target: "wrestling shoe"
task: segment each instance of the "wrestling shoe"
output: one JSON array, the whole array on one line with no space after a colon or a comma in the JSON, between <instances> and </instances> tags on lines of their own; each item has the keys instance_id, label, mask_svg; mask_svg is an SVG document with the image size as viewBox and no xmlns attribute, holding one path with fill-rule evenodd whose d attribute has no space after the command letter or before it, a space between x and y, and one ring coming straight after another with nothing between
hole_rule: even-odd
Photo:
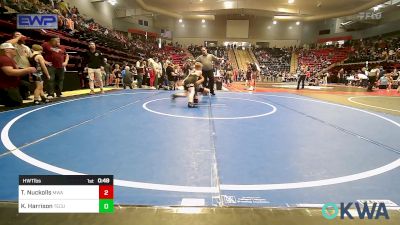
<instances>
[{"instance_id":1,"label":"wrestling shoe","mask_svg":"<svg viewBox=\"0 0 400 225\"><path fill-rule=\"evenodd\" d=\"M190 103L189 101L188 106L188 108L196 108L197 107L194 103Z\"/></svg>"}]
</instances>

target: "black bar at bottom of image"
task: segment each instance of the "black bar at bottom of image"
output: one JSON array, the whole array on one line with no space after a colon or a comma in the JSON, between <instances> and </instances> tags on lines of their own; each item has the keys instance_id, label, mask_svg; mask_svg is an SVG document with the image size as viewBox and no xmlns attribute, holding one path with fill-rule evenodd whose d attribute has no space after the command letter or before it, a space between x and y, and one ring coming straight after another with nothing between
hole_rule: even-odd
<instances>
[{"instance_id":1,"label":"black bar at bottom of image","mask_svg":"<svg viewBox=\"0 0 400 225\"><path fill-rule=\"evenodd\" d=\"M19 175L19 185L113 185L113 175Z\"/></svg>"}]
</instances>

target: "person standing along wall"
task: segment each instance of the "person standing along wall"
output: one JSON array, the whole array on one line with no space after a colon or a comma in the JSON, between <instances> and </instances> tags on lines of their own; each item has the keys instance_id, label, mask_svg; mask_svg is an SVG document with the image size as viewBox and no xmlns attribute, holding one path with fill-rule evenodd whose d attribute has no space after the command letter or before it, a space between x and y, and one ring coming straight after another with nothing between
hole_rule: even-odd
<instances>
[{"instance_id":1,"label":"person standing along wall","mask_svg":"<svg viewBox=\"0 0 400 225\"><path fill-rule=\"evenodd\" d=\"M88 69L89 82L90 92L89 94L95 94L94 89L94 80L96 79L100 84L100 91L103 95L104 92L103 87L103 82L101 68L105 66L105 61L103 55L100 51L96 50L96 46L94 42L89 42L89 51L87 51L85 56L84 57L85 62L84 65L87 65Z\"/></svg>"},{"instance_id":2,"label":"person standing along wall","mask_svg":"<svg viewBox=\"0 0 400 225\"><path fill-rule=\"evenodd\" d=\"M155 82L155 86L158 91L160 88L162 73L162 65L158 58L155 58L154 66L156 74Z\"/></svg>"},{"instance_id":3,"label":"person standing along wall","mask_svg":"<svg viewBox=\"0 0 400 225\"><path fill-rule=\"evenodd\" d=\"M104 58L104 65L105 77L103 79L103 84L104 86L108 86L110 83L110 75L112 71L111 70L111 65L107 62L107 58Z\"/></svg>"},{"instance_id":4,"label":"person standing along wall","mask_svg":"<svg viewBox=\"0 0 400 225\"><path fill-rule=\"evenodd\" d=\"M156 76L157 78L156 72L156 68L155 61L151 58L149 58L148 61L148 70L150 79L149 80L149 85L151 89L156 89L155 86Z\"/></svg>"},{"instance_id":5,"label":"person standing along wall","mask_svg":"<svg viewBox=\"0 0 400 225\"><path fill-rule=\"evenodd\" d=\"M20 81L20 77L28 74L36 72L36 68L32 67L28 67L23 69L18 69L18 68L13 58L16 56L16 48L10 43L4 43L0 45L0 104L4 104L6 106L18 106L22 104L23 100L20 94L19 89Z\"/></svg>"},{"instance_id":6,"label":"person standing along wall","mask_svg":"<svg viewBox=\"0 0 400 225\"><path fill-rule=\"evenodd\" d=\"M136 62L137 76L137 86L138 88L142 88L143 77L145 72L144 68L144 64L143 59L140 59L140 60Z\"/></svg>"},{"instance_id":7,"label":"person standing along wall","mask_svg":"<svg viewBox=\"0 0 400 225\"><path fill-rule=\"evenodd\" d=\"M115 88L119 88L119 84L121 80L122 76L122 72L120 67L119 64L115 64L115 67L112 73L114 78L115 78Z\"/></svg>"},{"instance_id":8,"label":"person standing along wall","mask_svg":"<svg viewBox=\"0 0 400 225\"><path fill-rule=\"evenodd\" d=\"M61 97L62 95L63 86L65 69L68 64L69 56L66 52L64 47L60 45L60 38L57 36L52 36L49 41L42 44L43 51L45 60L51 63L48 69L50 76L50 80L45 79L45 84L48 96L48 98L54 97L54 92L56 93L57 97Z\"/></svg>"},{"instance_id":9,"label":"person standing along wall","mask_svg":"<svg viewBox=\"0 0 400 225\"><path fill-rule=\"evenodd\" d=\"M12 39L7 41L7 43L10 43L15 47L16 51L16 55L14 58L18 68L22 69L27 68L31 66L29 60L29 59L32 55L31 49L27 46L25 44L25 40L28 38L19 32L15 32L13 33L13 37ZM21 77L19 90L21 95L24 100L28 100L29 98L30 75L28 74Z\"/></svg>"},{"instance_id":10,"label":"person standing along wall","mask_svg":"<svg viewBox=\"0 0 400 225\"><path fill-rule=\"evenodd\" d=\"M379 77L380 70L379 69L379 65L378 65L368 73L368 86L367 90L368 92L372 92L373 91L373 87L375 84L375 83Z\"/></svg>"}]
</instances>

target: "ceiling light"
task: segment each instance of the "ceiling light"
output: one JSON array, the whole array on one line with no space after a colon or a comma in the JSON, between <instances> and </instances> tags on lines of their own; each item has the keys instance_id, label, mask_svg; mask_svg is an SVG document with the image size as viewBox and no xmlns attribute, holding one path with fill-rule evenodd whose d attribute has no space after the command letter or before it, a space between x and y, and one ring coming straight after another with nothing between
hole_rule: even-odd
<instances>
[{"instance_id":1,"label":"ceiling light","mask_svg":"<svg viewBox=\"0 0 400 225\"><path fill-rule=\"evenodd\" d=\"M203 2L203 0L200 0L200 2Z\"/></svg>"},{"instance_id":2,"label":"ceiling light","mask_svg":"<svg viewBox=\"0 0 400 225\"><path fill-rule=\"evenodd\" d=\"M182 27L185 27L184 23L183 25L182 23Z\"/></svg>"},{"instance_id":3,"label":"ceiling light","mask_svg":"<svg viewBox=\"0 0 400 225\"><path fill-rule=\"evenodd\" d=\"M184 21L181 19L179 19L179 23L182 23Z\"/></svg>"},{"instance_id":4,"label":"ceiling light","mask_svg":"<svg viewBox=\"0 0 400 225\"><path fill-rule=\"evenodd\" d=\"M269 29L271 29L271 26L266 27Z\"/></svg>"},{"instance_id":5,"label":"ceiling light","mask_svg":"<svg viewBox=\"0 0 400 225\"><path fill-rule=\"evenodd\" d=\"M372 8L374 9L372 10L377 11L381 8L383 7L380 5L378 5Z\"/></svg>"},{"instance_id":6,"label":"ceiling light","mask_svg":"<svg viewBox=\"0 0 400 225\"><path fill-rule=\"evenodd\" d=\"M233 8L234 4L234 2L230 1L225 1L224 3L224 7L227 8Z\"/></svg>"},{"instance_id":7,"label":"ceiling light","mask_svg":"<svg viewBox=\"0 0 400 225\"><path fill-rule=\"evenodd\" d=\"M277 23L277 21L273 21L273 24L276 25Z\"/></svg>"},{"instance_id":8,"label":"ceiling light","mask_svg":"<svg viewBox=\"0 0 400 225\"><path fill-rule=\"evenodd\" d=\"M353 22L354 21L351 20L341 23L342 26L344 26L352 24Z\"/></svg>"},{"instance_id":9,"label":"ceiling light","mask_svg":"<svg viewBox=\"0 0 400 225\"><path fill-rule=\"evenodd\" d=\"M112 4L110 5L114 5L118 2L115 0L108 0L108 3Z\"/></svg>"},{"instance_id":10,"label":"ceiling light","mask_svg":"<svg viewBox=\"0 0 400 225\"><path fill-rule=\"evenodd\" d=\"M294 2L294 0L288 0L289 5L290 4L293 4Z\"/></svg>"},{"instance_id":11,"label":"ceiling light","mask_svg":"<svg viewBox=\"0 0 400 225\"><path fill-rule=\"evenodd\" d=\"M205 19L201 19L203 20L200 22L205 23Z\"/></svg>"},{"instance_id":12,"label":"ceiling light","mask_svg":"<svg viewBox=\"0 0 400 225\"><path fill-rule=\"evenodd\" d=\"M296 25L300 25L300 22L298 21L297 20Z\"/></svg>"},{"instance_id":13,"label":"ceiling light","mask_svg":"<svg viewBox=\"0 0 400 225\"><path fill-rule=\"evenodd\" d=\"M302 17L298 16L286 15L276 15L278 16L274 16L273 19L276 20L288 20L297 21L302 20Z\"/></svg>"},{"instance_id":14,"label":"ceiling light","mask_svg":"<svg viewBox=\"0 0 400 225\"><path fill-rule=\"evenodd\" d=\"M292 26L289 26L289 29L292 29Z\"/></svg>"}]
</instances>

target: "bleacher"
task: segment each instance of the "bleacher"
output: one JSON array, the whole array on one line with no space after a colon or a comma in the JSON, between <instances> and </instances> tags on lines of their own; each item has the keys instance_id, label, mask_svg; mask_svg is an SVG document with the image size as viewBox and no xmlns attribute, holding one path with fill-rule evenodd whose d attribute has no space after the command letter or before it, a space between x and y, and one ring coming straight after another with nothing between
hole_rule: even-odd
<instances>
[{"instance_id":1,"label":"bleacher","mask_svg":"<svg viewBox=\"0 0 400 225\"><path fill-rule=\"evenodd\" d=\"M26 45L31 46L34 44L38 44L40 45L46 41L52 36L56 35L60 37L61 44L66 48L67 52L74 52L69 54L70 56L70 60L67 69L75 69L82 60L82 53L86 52L88 47L88 41L77 39L78 38L71 37L64 32L59 30L45 30L45 32L38 30L24 30L23 34L28 37L26 41ZM102 51L106 58L108 58L110 63L121 63L125 61L129 63L134 63L136 57L127 53L117 50L111 48L103 45L100 42L96 47L101 51ZM4 42L12 38L12 34L16 29L16 25L15 21L0 20L0 26L2 27L2 31L0 33L0 41Z\"/></svg>"},{"instance_id":2,"label":"bleacher","mask_svg":"<svg viewBox=\"0 0 400 225\"><path fill-rule=\"evenodd\" d=\"M183 66L185 60L191 56L188 54L182 49L181 48L167 45L162 50L164 55L167 55L171 57L172 61L173 64L176 65Z\"/></svg>"},{"instance_id":3,"label":"bleacher","mask_svg":"<svg viewBox=\"0 0 400 225\"><path fill-rule=\"evenodd\" d=\"M290 71L290 67L291 53L289 49L273 48L264 48L260 49L256 49L253 51L256 58L260 64L261 69L263 74L267 74L269 71L280 72L288 72Z\"/></svg>"},{"instance_id":4,"label":"bleacher","mask_svg":"<svg viewBox=\"0 0 400 225\"><path fill-rule=\"evenodd\" d=\"M221 58L228 58L228 53L225 48L226 47L207 47L207 52ZM201 55L201 47L203 46L193 45L192 45L187 48L189 52L193 55L194 58L196 58Z\"/></svg>"},{"instance_id":5,"label":"bleacher","mask_svg":"<svg viewBox=\"0 0 400 225\"><path fill-rule=\"evenodd\" d=\"M301 50L300 54L299 55L299 65L307 65L312 68L322 69L327 67L338 62L340 62L344 60L349 57L348 56L350 51L350 48L323 48L323 49Z\"/></svg>"},{"instance_id":6,"label":"bleacher","mask_svg":"<svg viewBox=\"0 0 400 225\"><path fill-rule=\"evenodd\" d=\"M228 51L228 59L231 63L234 69L238 69L239 68L238 65L237 60L234 53L233 49L229 48L231 49L226 50Z\"/></svg>"}]
</instances>

